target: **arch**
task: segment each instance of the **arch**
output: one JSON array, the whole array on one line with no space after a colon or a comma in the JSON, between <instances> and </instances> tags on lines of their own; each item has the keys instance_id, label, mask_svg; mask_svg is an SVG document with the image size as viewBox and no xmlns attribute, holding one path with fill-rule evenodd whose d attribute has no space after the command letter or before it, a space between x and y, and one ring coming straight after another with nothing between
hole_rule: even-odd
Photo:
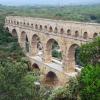
<instances>
[{"instance_id":1,"label":"arch","mask_svg":"<svg viewBox=\"0 0 100 100\"><path fill-rule=\"evenodd\" d=\"M13 29L12 32L12 36L18 38L16 29Z\"/></svg>"},{"instance_id":2,"label":"arch","mask_svg":"<svg viewBox=\"0 0 100 100\"><path fill-rule=\"evenodd\" d=\"M88 33L86 32L84 32L83 37L85 39L89 38L88 37Z\"/></svg>"},{"instance_id":3,"label":"arch","mask_svg":"<svg viewBox=\"0 0 100 100\"><path fill-rule=\"evenodd\" d=\"M69 47L68 52L67 59L67 63L68 71L75 71L75 66L77 65L77 61L75 60L77 60L76 55L77 57L76 53L76 49L79 48L80 48L80 46L76 44L73 44Z\"/></svg>"},{"instance_id":4,"label":"arch","mask_svg":"<svg viewBox=\"0 0 100 100\"><path fill-rule=\"evenodd\" d=\"M64 33L64 29L62 27L60 30L61 35L62 34Z\"/></svg>"},{"instance_id":5,"label":"arch","mask_svg":"<svg viewBox=\"0 0 100 100\"><path fill-rule=\"evenodd\" d=\"M41 69L39 67L35 62L32 66L32 68L39 71Z\"/></svg>"},{"instance_id":6,"label":"arch","mask_svg":"<svg viewBox=\"0 0 100 100\"><path fill-rule=\"evenodd\" d=\"M49 32L52 32L53 30L51 26L49 28Z\"/></svg>"},{"instance_id":7,"label":"arch","mask_svg":"<svg viewBox=\"0 0 100 100\"><path fill-rule=\"evenodd\" d=\"M27 26L29 26L29 22L28 21Z\"/></svg>"},{"instance_id":8,"label":"arch","mask_svg":"<svg viewBox=\"0 0 100 100\"><path fill-rule=\"evenodd\" d=\"M98 35L98 33L94 33L93 36L93 38L96 38Z\"/></svg>"},{"instance_id":9,"label":"arch","mask_svg":"<svg viewBox=\"0 0 100 100\"><path fill-rule=\"evenodd\" d=\"M9 28L7 27L4 29L8 32L9 32Z\"/></svg>"},{"instance_id":10,"label":"arch","mask_svg":"<svg viewBox=\"0 0 100 100\"><path fill-rule=\"evenodd\" d=\"M26 34L26 32L22 31L21 34L20 38L21 40L21 45L25 52L29 52L29 42L28 38Z\"/></svg>"},{"instance_id":11,"label":"arch","mask_svg":"<svg viewBox=\"0 0 100 100\"><path fill-rule=\"evenodd\" d=\"M42 25L40 25L40 30L42 30Z\"/></svg>"},{"instance_id":12,"label":"arch","mask_svg":"<svg viewBox=\"0 0 100 100\"><path fill-rule=\"evenodd\" d=\"M54 33L57 33L58 32L58 28L56 27L55 26Z\"/></svg>"},{"instance_id":13,"label":"arch","mask_svg":"<svg viewBox=\"0 0 100 100\"><path fill-rule=\"evenodd\" d=\"M47 30L47 25L46 26L45 24L44 29Z\"/></svg>"},{"instance_id":14,"label":"arch","mask_svg":"<svg viewBox=\"0 0 100 100\"><path fill-rule=\"evenodd\" d=\"M36 23L35 28L36 29L38 29L38 25Z\"/></svg>"},{"instance_id":15,"label":"arch","mask_svg":"<svg viewBox=\"0 0 100 100\"><path fill-rule=\"evenodd\" d=\"M59 81L57 76L56 73L52 72L54 71L49 71L46 75L45 79L45 83L48 84L52 85L56 85L58 82Z\"/></svg>"},{"instance_id":16,"label":"arch","mask_svg":"<svg viewBox=\"0 0 100 100\"><path fill-rule=\"evenodd\" d=\"M52 62L52 58L55 58L59 60L62 60L62 54L60 53L62 53L60 49L60 47L58 43L55 39L52 38L48 40L46 44L46 49L45 53L46 51L45 55L46 57L45 58L47 62Z\"/></svg>"},{"instance_id":17,"label":"arch","mask_svg":"<svg viewBox=\"0 0 100 100\"><path fill-rule=\"evenodd\" d=\"M17 21L17 25L19 25L19 21Z\"/></svg>"},{"instance_id":18,"label":"arch","mask_svg":"<svg viewBox=\"0 0 100 100\"><path fill-rule=\"evenodd\" d=\"M39 51L43 49L42 44L38 35L36 34L35 33L32 37L31 43L32 49L32 54L35 55L39 53L37 52L41 52Z\"/></svg>"},{"instance_id":19,"label":"arch","mask_svg":"<svg viewBox=\"0 0 100 100\"><path fill-rule=\"evenodd\" d=\"M71 30L69 28L67 31L67 35L71 36L69 35L71 35Z\"/></svg>"},{"instance_id":20,"label":"arch","mask_svg":"<svg viewBox=\"0 0 100 100\"><path fill-rule=\"evenodd\" d=\"M79 32L77 31L75 31L75 37L78 37L79 36Z\"/></svg>"}]
</instances>

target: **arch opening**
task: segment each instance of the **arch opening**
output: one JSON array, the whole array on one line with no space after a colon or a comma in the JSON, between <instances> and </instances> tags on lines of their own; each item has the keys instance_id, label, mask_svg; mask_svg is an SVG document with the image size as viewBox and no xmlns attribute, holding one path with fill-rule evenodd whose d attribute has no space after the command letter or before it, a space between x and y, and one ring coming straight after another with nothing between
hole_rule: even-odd
<instances>
[{"instance_id":1,"label":"arch opening","mask_svg":"<svg viewBox=\"0 0 100 100\"><path fill-rule=\"evenodd\" d=\"M79 67L81 66L81 63L79 57L79 52L80 48L79 45L75 44L74 44L72 45L71 45L68 51L68 58L67 62L68 70L70 71L74 71L76 66Z\"/></svg>"},{"instance_id":2,"label":"arch opening","mask_svg":"<svg viewBox=\"0 0 100 100\"><path fill-rule=\"evenodd\" d=\"M60 61L62 61L62 54L61 49L57 41L53 39L49 39L46 45L46 54L48 58L47 57L48 61L48 62L52 62L53 60L54 59Z\"/></svg>"},{"instance_id":3,"label":"arch opening","mask_svg":"<svg viewBox=\"0 0 100 100\"><path fill-rule=\"evenodd\" d=\"M84 32L83 37L85 39L89 38L88 37L88 33L86 32Z\"/></svg>"},{"instance_id":4,"label":"arch opening","mask_svg":"<svg viewBox=\"0 0 100 100\"><path fill-rule=\"evenodd\" d=\"M9 28L7 27L4 29L8 32L9 32Z\"/></svg>"},{"instance_id":5,"label":"arch opening","mask_svg":"<svg viewBox=\"0 0 100 100\"><path fill-rule=\"evenodd\" d=\"M56 27L55 26L54 33L57 33L58 32L58 28Z\"/></svg>"},{"instance_id":6,"label":"arch opening","mask_svg":"<svg viewBox=\"0 0 100 100\"><path fill-rule=\"evenodd\" d=\"M75 37L78 37L79 36L79 32L77 31L75 31Z\"/></svg>"},{"instance_id":7,"label":"arch opening","mask_svg":"<svg viewBox=\"0 0 100 100\"><path fill-rule=\"evenodd\" d=\"M67 35L70 36L71 34L71 30L69 28L67 31Z\"/></svg>"},{"instance_id":8,"label":"arch opening","mask_svg":"<svg viewBox=\"0 0 100 100\"><path fill-rule=\"evenodd\" d=\"M29 52L29 43L28 38L25 32L23 31L21 34L21 45L25 52Z\"/></svg>"},{"instance_id":9,"label":"arch opening","mask_svg":"<svg viewBox=\"0 0 100 100\"><path fill-rule=\"evenodd\" d=\"M93 36L93 38L96 38L98 35L98 33L94 33Z\"/></svg>"},{"instance_id":10,"label":"arch opening","mask_svg":"<svg viewBox=\"0 0 100 100\"><path fill-rule=\"evenodd\" d=\"M39 35L34 34L36 35L33 35L31 44L32 46L32 54L35 55L42 56L43 52L43 47L39 37L37 36Z\"/></svg>"},{"instance_id":11,"label":"arch opening","mask_svg":"<svg viewBox=\"0 0 100 100\"><path fill-rule=\"evenodd\" d=\"M54 72L50 71L46 74L45 81L45 83L51 85L56 85L58 82L59 81L57 76Z\"/></svg>"},{"instance_id":12,"label":"arch opening","mask_svg":"<svg viewBox=\"0 0 100 100\"><path fill-rule=\"evenodd\" d=\"M12 36L18 38L16 29L13 29L12 32Z\"/></svg>"}]
</instances>

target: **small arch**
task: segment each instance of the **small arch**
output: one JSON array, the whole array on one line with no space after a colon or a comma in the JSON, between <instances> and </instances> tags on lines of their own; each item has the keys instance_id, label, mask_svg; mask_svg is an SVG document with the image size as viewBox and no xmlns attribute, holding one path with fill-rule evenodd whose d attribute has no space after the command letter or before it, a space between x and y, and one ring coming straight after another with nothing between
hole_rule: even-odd
<instances>
[{"instance_id":1,"label":"small arch","mask_svg":"<svg viewBox=\"0 0 100 100\"><path fill-rule=\"evenodd\" d=\"M85 39L89 38L88 37L88 33L86 32L84 32L83 37Z\"/></svg>"},{"instance_id":2,"label":"small arch","mask_svg":"<svg viewBox=\"0 0 100 100\"><path fill-rule=\"evenodd\" d=\"M36 23L35 28L36 29L38 29L38 25Z\"/></svg>"},{"instance_id":3,"label":"small arch","mask_svg":"<svg viewBox=\"0 0 100 100\"><path fill-rule=\"evenodd\" d=\"M29 22L28 21L27 26L29 26Z\"/></svg>"},{"instance_id":4,"label":"small arch","mask_svg":"<svg viewBox=\"0 0 100 100\"><path fill-rule=\"evenodd\" d=\"M56 73L52 72L54 71L49 71L46 75L45 79L45 83L51 85L56 85L58 82L59 81L57 76Z\"/></svg>"},{"instance_id":5,"label":"small arch","mask_svg":"<svg viewBox=\"0 0 100 100\"><path fill-rule=\"evenodd\" d=\"M61 35L62 34L64 33L64 29L62 27L60 30Z\"/></svg>"},{"instance_id":6,"label":"small arch","mask_svg":"<svg viewBox=\"0 0 100 100\"><path fill-rule=\"evenodd\" d=\"M57 33L58 32L58 28L56 27L55 26L54 33Z\"/></svg>"},{"instance_id":7,"label":"small arch","mask_svg":"<svg viewBox=\"0 0 100 100\"><path fill-rule=\"evenodd\" d=\"M23 25L25 26L26 23L24 21Z\"/></svg>"},{"instance_id":8,"label":"small arch","mask_svg":"<svg viewBox=\"0 0 100 100\"><path fill-rule=\"evenodd\" d=\"M17 20L17 25L19 25L19 22Z\"/></svg>"},{"instance_id":9,"label":"small arch","mask_svg":"<svg viewBox=\"0 0 100 100\"><path fill-rule=\"evenodd\" d=\"M40 30L42 30L42 25L40 25Z\"/></svg>"},{"instance_id":10,"label":"small arch","mask_svg":"<svg viewBox=\"0 0 100 100\"><path fill-rule=\"evenodd\" d=\"M93 36L93 38L96 38L98 35L98 33L94 33Z\"/></svg>"},{"instance_id":11,"label":"small arch","mask_svg":"<svg viewBox=\"0 0 100 100\"><path fill-rule=\"evenodd\" d=\"M33 24L31 24L31 27L33 27Z\"/></svg>"},{"instance_id":12,"label":"small arch","mask_svg":"<svg viewBox=\"0 0 100 100\"><path fill-rule=\"evenodd\" d=\"M69 28L67 31L67 35L70 36L71 34L71 30Z\"/></svg>"},{"instance_id":13,"label":"small arch","mask_svg":"<svg viewBox=\"0 0 100 100\"><path fill-rule=\"evenodd\" d=\"M47 25L46 26L45 24L44 29L47 30Z\"/></svg>"},{"instance_id":14,"label":"small arch","mask_svg":"<svg viewBox=\"0 0 100 100\"><path fill-rule=\"evenodd\" d=\"M75 31L75 37L79 37L79 32L77 31Z\"/></svg>"},{"instance_id":15,"label":"small arch","mask_svg":"<svg viewBox=\"0 0 100 100\"><path fill-rule=\"evenodd\" d=\"M49 32L52 32L53 30L51 26L49 28Z\"/></svg>"}]
</instances>

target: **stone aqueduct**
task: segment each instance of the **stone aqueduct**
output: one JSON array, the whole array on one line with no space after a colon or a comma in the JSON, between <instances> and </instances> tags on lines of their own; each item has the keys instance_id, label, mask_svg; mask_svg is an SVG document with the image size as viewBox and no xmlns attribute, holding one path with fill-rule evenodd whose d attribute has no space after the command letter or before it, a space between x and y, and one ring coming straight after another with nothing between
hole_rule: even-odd
<instances>
[{"instance_id":1,"label":"stone aqueduct","mask_svg":"<svg viewBox=\"0 0 100 100\"><path fill-rule=\"evenodd\" d=\"M72 76L76 75L77 72L75 71L76 67L75 60L75 49L85 43L90 41L94 38L99 35L100 31L100 25L95 23L88 23L71 21L55 20L39 18L24 17L16 16L7 16L5 20L5 27L13 36L17 36L18 37L18 41L20 45L23 49L26 54L30 60L32 64L36 64L38 65L41 72L42 73L45 75L46 75L51 72L55 74L60 82L62 81L63 82L68 78ZM62 53L62 60L61 62L57 61L54 60L51 53L52 45L54 42L55 41L59 44L60 50ZM37 44L39 40L42 45L41 47L42 49L42 54L40 55L38 55L38 51ZM26 50L26 42L27 42L29 46L28 50Z\"/></svg>"}]
</instances>

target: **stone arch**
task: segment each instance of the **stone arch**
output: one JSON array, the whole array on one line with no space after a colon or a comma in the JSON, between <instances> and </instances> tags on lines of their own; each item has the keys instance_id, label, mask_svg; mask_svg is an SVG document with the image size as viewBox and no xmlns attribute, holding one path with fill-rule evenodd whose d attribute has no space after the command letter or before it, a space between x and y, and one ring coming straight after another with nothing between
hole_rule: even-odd
<instances>
[{"instance_id":1,"label":"stone arch","mask_svg":"<svg viewBox=\"0 0 100 100\"><path fill-rule=\"evenodd\" d=\"M56 85L59 81L57 76L55 72L51 71L50 71L46 74L45 79L45 83L49 85Z\"/></svg>"},{"instance_id":2,"label":"stone arch","mask_svg":"<svg viewBox=\"0 0 100 100\"><path fill-rule=\"evenodd\" d=\"M38 29L38 25L36 23L35 28L36 29Z\"/></svg>"},{"instance_id":3,"label":"stone arch","mask_svg":"<svg viewBox=\"0 0 100 100\"><path fill-rule=\"evenodd\" d=\"M69 47L67 57L67 63L68 71L75 71L76 61L76 49L80 47L78 44L73 44Z\"/></svg>"},{"instance_id":4,"label":"stone arch","mask_svg":"<svg viewBox=\"0 0 100 100\"><path fill-rule=\"evenodd\" d=\"M18 38L18 35L16 29L12 29L12 36L16 38Z\"/></svg>"},{"instance_id":5,"label":"stone arch","mask_svg":"<svg viewBox=\"0 0 100 100\"><path fill-rule=\"evenodd\" d=\"M86 32L84 32L83 37L85 39L89 38L88 37L88 33Z\"/></svg>"},{"instance_id":6,"label":"stone arch","mask_svg":"<svg viewBox=\"0 0 100 100\"><path fill-rule=\"evenodd\" d=\"M25 31L22 31L21 34L20 38L21 40L20 39L21 43L21 47L23 48L24 52L29 52L29 40Z\"/></svg>"},{"instance_id":7,"label":"stone arch","mask_svg":"<svg viewBox=\"0 0 100 100\"><path fill-rule=\"evenodd\" d=\"M64 29L62 27L60 30L61 35L62 34L64 33Z\"/></svg>"},{"instance_id":8,"label":"stone arch","mask_svg":"<svg viewBox=\"0 0 100 100\"><path fill-rule=\"evenodd\" d=\"M79 32L77 31L75 31L75 37L79 37Z\"/></svg>"},{"instance_id":9,"label":"stone arch","mask_svg":"<svg viewBox=\"0 0 100 100\"><path fill-rule=\"evenodd\" d=\"M44 29L47 30L47 25L46 26L45 24Z\"/></svg>"},{"instance_id":10,"label":"stone arch","mask_svg":"<svg viewBox=\"0 0 100 100\"><path fill-rule=\"evenodd\" d=\"M58 58L57 56L54 57L53 55L53 50L56 50L56 51L59 50L61 53L63 52L60 51L61 48L58 42L54 39L52 38L47 41L47 43L46 42L45 59L46 59L46 62L52 62L52 58L56 58L59 59L59 60L62 59L62 54L61 57ZM55 42L57 45L55 45ZM55 46L54 45L55 45ZM54 48L55 47L55 48ZM59 56L60 56L60 55Z\"/></svg>"},{"instance_id":11,"label":"stone arch","mask_svg":"<svg viewBox=\"0 0 100 100\"><path fill-rule=\"evenodd\" d=\"M69 28L67 31L67 35L70 36L71 34L71 30Z\"/></svg>"},{"instance_id":12,"label":"stone arch","mask_svg":"<svg viewBox=\"0 0 100 100\"><path fill-rule=\"evenodd\" d=\"M98 35L98 33L94 33L93 36L93 38L96 38Z\"/></svg>"},{"instance_id":13,"label":"stone arch","mask_svg":"<svg viewBox=\"0 0 100 100\"><path fill-rule=\"evenodd\" d=\"M8 32L9 32L9 28L7 27L4 29Z\"/></svg>"},{"instance_id":14,"label":"stone arch","mask_svg":"<svg viewBox=\"0 0 100 100\"><path fill-rule=\"evenodd\" d=\"M38 35L36 34L35 33L32 37L31 43L32 49L32 55L36 55L39 51L43 49L42 44ZM40 49L40 45L41 43L41 47Z\"/></svg>"},{"instance_id":15,"label":"stone arch","mask_svg":"<svg viewBox=\"0 0 100 100\"><path fill-rule=\"evenodd\" d=\"M56 27L55 26L54 33L57 33L58 32L58 28Z\"/></svg>"},{"instance_id":16,"label":"stone arch","mask_svg":"<svg viewBox=\"0 0 100 100\"><path fill-rule=\"evenodd\" d=\"M43 25L40 25L40 29L41 31L43 27L41 26Z\"/></svg>"},{"instance_id":17,"label":"stone arch","mask_svg":"<svg viewBox=\"0 0 100 100\"><path fill-rule=\"evenodd\" d=\"M32 68L37 70L40 71L40 69L38 65L39 64L34 63L33 65L32 63Z\"/></svg>"},{"instance_id":18,"label":"stone arch","mask_svg":"<svg viewBox=\"0 0 100 100\"><path fill-rule=\"evenodd\" d=\"M49 32L52 32L53 30L54 29L50 26L49 28Z\"/></svg>"}]
</instances>

